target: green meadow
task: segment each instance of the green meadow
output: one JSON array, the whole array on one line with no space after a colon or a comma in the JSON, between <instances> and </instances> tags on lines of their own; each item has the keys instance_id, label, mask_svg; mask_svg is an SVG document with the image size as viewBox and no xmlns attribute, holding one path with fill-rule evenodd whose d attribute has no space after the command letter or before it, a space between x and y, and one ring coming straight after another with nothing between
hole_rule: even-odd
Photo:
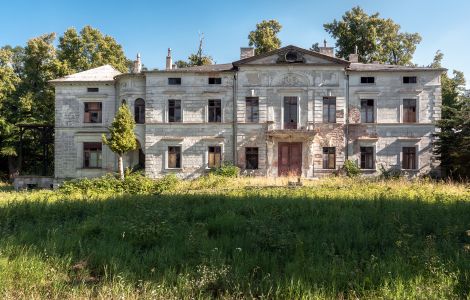
<instances>
[{"instance_id":1,"label":"green meadow","mask_svg":"<svg viewBox=\"0 0 470 300\"><path fill-rule=\"evenodd\" d=\"M333 178L306 182L300 187L289 187L286 181L254 178L233 179L211 176L192 181L178 182L156 192L129 193L110 189L77 189L50 191L15 192L5 185L0 187L0 295L2 299L86 299L90 298L163 299L450 299L470 299L470 186L464 184L398 180L385 181Z\"/></svg>"}]
</instances>

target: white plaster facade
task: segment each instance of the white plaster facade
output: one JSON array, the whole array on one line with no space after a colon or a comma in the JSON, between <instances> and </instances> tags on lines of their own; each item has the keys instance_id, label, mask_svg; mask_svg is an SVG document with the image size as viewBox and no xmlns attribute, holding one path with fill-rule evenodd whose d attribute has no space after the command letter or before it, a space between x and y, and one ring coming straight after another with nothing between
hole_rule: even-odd
<instances>
[{"instance_id":1,"label":"white plaster facade","mask_svg":"<svg viewBox=\"0 0 470 300\"><path fill-rule=\"evenodd\" d=\"M373 167L363 171L367 174L376 174L379 166L399 168L403 166L403 147L415 147L416 161L414 168L406 170L412 175L423 174L438 170L438 161L432 153L436 121L440 119L441 105L440 69L355 63L292 46L288 46L266 54L249 57L243 47L243 59L230 64L150 71L135 70L131 73L121 74L109 66L105 66L52 81L56 90L55 179L98 176L117 169L117 157L103 144L101 168L84 168L83 142L101 142L101 134L106 132L119 105L125 100L133 113L136 99L145 100L145 124L136 124L136 135L145 158L145 174L155 179L172 172L185 179L202 175L208 168L208 147L220 145L223 161L234 162L246 173L263 176L280 176L279 159L286 159L280 148L281 143L301 143L300 176L309 178L327 175L340 168L347 157L361 165L360 147L373 146ZM84 102L102 102L102 123L92 124L83 122ZM403 123L404 99L416 99L416 123ZM293 111L294 107L284 108L285 97L295 97L295 129L287 128L283 121L287 110ZM209 99L219 99L221 104L221 122L209 122L208 103ZM254 122L247 121L246 100L249 96L258 99L258 120ZM373 121L367 124L361 120L361 101L365 99L373 100ZM181 100L181 122L169 122L169 99ZM327 96L335 100L335 123L324 122L324 100ZM181 147L181 161L179 168L168 168L168 149L173 146ZM246 170L245 147L258 148L257 169ZM324 169L324 147L334 147L334 168ZM135 165L140 157L136 151L128 155L126 166ZM374 77L374 83L361 83L361 77ZM169 85L169 78L181 78L181 84ZM416 78L416 83L404 83L404 76ZM221 78L220 84L209 84L208 78ZM98 88L98 92L88 92L89 87Z\"/></svg>"}]
</instances>

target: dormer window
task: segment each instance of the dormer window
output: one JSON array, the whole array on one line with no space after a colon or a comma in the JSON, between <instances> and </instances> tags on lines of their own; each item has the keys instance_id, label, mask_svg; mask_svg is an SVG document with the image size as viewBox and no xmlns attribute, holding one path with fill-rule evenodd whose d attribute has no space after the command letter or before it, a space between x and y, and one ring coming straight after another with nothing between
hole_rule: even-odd
<instances>
[{"instance_id":1,"label":"dormer window","mask_svg":"<svg viewBox=\"0 0 470 300\"><path fill-rule=\"evenodd\" d=\"M220 85L221 83L221 78L219 77L209 77L208 80L208 84L216 84Z\"/></svg>"},{"instance_id":2,"label":"dormer window","mask_svg":"<svg viewBox=\"0 0 470 300\"><path fill-rule=\"evenodd\" d=\"M168 78L168 84L171 85L181 85L181 78Z\"/></svg>"},{"instance_id":3,"label":"dormer window","mask_svg":"<svg viewBox=\"0 0 470 300\"><path fill-rule=\"evenodd\" d=\"M417 77L415 76L404 76L403 79L403 83L406 84L416 84L417 82Z\"/></svg>"},{"instance_id":4,"label":"dormer window","mask_svg":"<svg viewBox=\"0 0 470 300\"><path fill-rule=\"evenodd\" d=\"M374 84L375 82L375 77L361 77L361 84Z\"/></svg>"},{"instance_id":5,"label":"dormer window","mask_svg":"<svg viewBox=\"0 0 470 300\"><path fill-rule=\"evenodd\" d=\"M88 87L87 90L87 92L95 92L93 93L99 92L99 88L95 87Z\"/></svg>"}]
</instances>

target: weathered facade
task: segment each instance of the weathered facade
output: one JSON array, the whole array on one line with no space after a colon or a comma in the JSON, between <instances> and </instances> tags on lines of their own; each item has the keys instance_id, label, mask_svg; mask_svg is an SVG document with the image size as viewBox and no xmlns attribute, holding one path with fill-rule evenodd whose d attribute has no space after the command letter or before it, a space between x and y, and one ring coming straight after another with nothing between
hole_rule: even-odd
<instances>
[{"instance_id":1,"label":"weathered facade","mask_svg":"<svg viewBox=\"0 0 470 300\"><path fill-rule=\"evenodd\" d=\"M117 169L117 158L101 141L101 134L106 132L119 105L124 102L128 104L136 119L136 133L140 148L127 156L126 166L144 165L146 176L156 178L172 172L183 178L195 177L224 162L233 162L241 168L243 173L264 176L294 175L309 178L327 175L339 169L347 158L357 162L365 174L375 174L380 167L403 169L413 176L438 170L438 163L432 152L436 122L441 114L440 69L357 63L353 54L349 61L333 57L331 48L323 47L319 53L292 46L288 46L266 54L254 56L251 48L242 48L240 60L232 63L179 69L172 68L170 52L168 57L166 70L142 71L139 56L132 73L120 74L108 65L52 81L56 89L56 132L55 179L97 176Z\"/></svg>"}]
</instances>

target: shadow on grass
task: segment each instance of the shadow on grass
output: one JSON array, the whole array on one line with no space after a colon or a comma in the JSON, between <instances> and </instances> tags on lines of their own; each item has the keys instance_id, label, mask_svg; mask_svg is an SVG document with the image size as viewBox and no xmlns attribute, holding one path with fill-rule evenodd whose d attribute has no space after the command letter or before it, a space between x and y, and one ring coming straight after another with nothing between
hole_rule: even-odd
<instances>
[{"instance_id":1,"label":"shadow on grass","mask_svg":"<svg viewBox=\"0 0 470 300\"><path fill-rule=\"evenodd\" d=\"M265 295L273 288L287 289L292 282L298 282L302 290L311 290L321 288L332 294L373 291L395 281L408 282L420 277L438 284L452 274L457 280L451 291L464 298L470 291L470 258L464 247L470 240L464 232L470 228L470 201L440 202L392 199L384 200L306 199L285 194L278 197L265 197L249 193L242 196L200 195L128 196L105 200L77 200L22 202L14 202L0 208L0 245L21 249L28 247L39 256L45 254L61 259L72 258L68 267L71 273L82 264L93 277L99 281L117 275L134 284L139 280L176 284L183 274L199 279L207 275L217 282L207 288L212 292L229 291L235 286L247 295ZM7 259L13 259L18 253L10 252Z\"/></svg>"}]
</instances>

